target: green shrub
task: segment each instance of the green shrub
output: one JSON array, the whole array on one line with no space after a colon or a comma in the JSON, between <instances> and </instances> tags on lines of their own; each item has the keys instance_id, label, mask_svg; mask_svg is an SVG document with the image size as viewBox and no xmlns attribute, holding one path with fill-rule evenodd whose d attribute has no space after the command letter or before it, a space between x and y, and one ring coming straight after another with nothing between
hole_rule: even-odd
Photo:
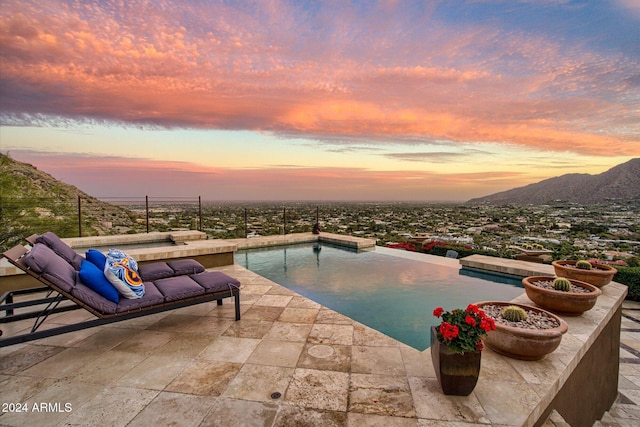
<instances>
[{"instance_id":1,"label":"green shrub","mask_svg":"<svg viewBox=\"0 0 640 427\"><path fill-rule=\"evenodd\" d=\"M640 267L615 267L618 271L614 277L613 280L624 285L628 286L628 294L626 298L627 299L635 301L640 301Z\"/></svg>"}]
</instances>

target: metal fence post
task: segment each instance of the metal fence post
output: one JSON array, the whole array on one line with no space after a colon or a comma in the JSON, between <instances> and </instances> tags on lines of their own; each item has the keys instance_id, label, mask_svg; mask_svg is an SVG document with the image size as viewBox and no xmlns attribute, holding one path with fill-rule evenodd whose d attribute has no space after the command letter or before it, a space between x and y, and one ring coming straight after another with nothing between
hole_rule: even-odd
<instances>
[{"instance_id":1,"label":"metal fence post","mask_svg":"<svg viewBox=\"0 0 640 427\"><path fill-rule=\"evenodd\" d=\"M78 208L78 237L82 237L82 222L81 203L81 197L79 194L77 198L78 204L77 202Z\"/></svg>"},{"instance_id":2,"label":"metal fence post","mask_svg":"<svg viewBox=\"0 0 640 427\"><path fill-rule=\"evenodd\" d=\"M203 229L202 216L202 209L201 196L198 196L199 212L199 230L201 233Z\"/></svg>"},{"instance_id":3,"label":"metal fence post","mask_svg":"<svg viewBox=\"0 0 640 427\"><path fill-rule=\"evenodd\" d=\"M286 235L286 207L284 207L283 210L283 235Z\"/></svg>"},{"instance_id":4,"label":"metal fence post","mask_svg":"<svg viewBox=\"0 0 640 427\"><path fill-rule=\"evenodd\" d=\"M148 195L145 196L146 212L146 232L149 233L149 199Z\"/></svg>"}]
</instances>

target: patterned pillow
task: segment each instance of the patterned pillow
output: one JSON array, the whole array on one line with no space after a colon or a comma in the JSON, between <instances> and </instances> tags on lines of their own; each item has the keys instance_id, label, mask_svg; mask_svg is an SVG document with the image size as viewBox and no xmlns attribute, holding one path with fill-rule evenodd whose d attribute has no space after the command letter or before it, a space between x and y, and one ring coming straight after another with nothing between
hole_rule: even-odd
<instances>
[{"instance_id":1,"label":"patterned pillow","mask_svg":"<svg viewBox=\"0 0 640 427\"><path fill-rule=\"evenodd\" d=\"M104 274L106 278L117 291L121 296L127 299L136 299L140 298L130 287L121 280L109 269L105 267Z\"/></svg>"},{"instance_id":2,"label":"patterned pillow","mask_svg":"<svg viewBox=\"0 0 640 427\"><path fill-rule=\"evenodd\" d=\"M133 291L137 296L139 298L143 296L145 291L143 282L138 273L137 262L131 257L122 251L117 249L110 249L107 254L105 268L105 275L108 270Z\"/></svg>"}]
</instances>

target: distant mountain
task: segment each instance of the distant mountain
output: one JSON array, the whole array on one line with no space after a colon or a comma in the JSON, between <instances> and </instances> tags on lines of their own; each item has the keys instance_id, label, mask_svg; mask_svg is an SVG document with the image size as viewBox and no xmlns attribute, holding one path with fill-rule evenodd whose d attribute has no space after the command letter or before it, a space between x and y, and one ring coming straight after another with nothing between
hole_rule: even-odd
<instances>
[{"instance_id":1,"label":"distant mountain","mask_svg":"<svg viewBox=\"0 0 640 427\"><path fill-rule=\"evenodd\" d=\"M636 158L616 166L603 173L595 175L587 174L568 174L544 180L536 183L483 197L471 199L466 203L477 204L481 203L490 204L541 204L559 201L587 204L599 203L612 200L640 200L640 158Z\"/></svg>"},{"instance_id":2,"label":"distant mountain","mask_svg":"<svg viewBox=\"0 0 640 427\"><path fill-rule=\"evenodd\" d=\"M29 164L13 160L8 156L0 153L0 249L4 250L20 242L31 234L52 231L63 237L77 237L79 232L78 213L78 195L81 199L82 233L85 236L93 235L112 234L125 231L134 225L128 211L123 208L103 202L81 191L74 186L66 184Z\"/></svg>"}]
</instances>

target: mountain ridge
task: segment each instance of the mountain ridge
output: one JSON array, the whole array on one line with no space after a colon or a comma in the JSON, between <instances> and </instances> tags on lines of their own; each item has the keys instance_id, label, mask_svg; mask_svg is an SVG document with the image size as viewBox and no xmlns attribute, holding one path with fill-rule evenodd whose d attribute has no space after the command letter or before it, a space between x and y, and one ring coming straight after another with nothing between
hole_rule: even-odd
<instances>
[{"instance_id":1,"label":"mountain ridge","mask_svg":"<svg viewBox=\"0 0 640 427\"><path fill-rule=\"evenodd\" d=\"M17 161L0 152L0 218L2 218L2 227L0 231L0 248L7 248L19 243L28 235L52 231L62 236L77 236L79 231L78 210L78 198L81 198L82 222L83 235L110 234L133 226L134 222L129 212L124 208L101 201L71 185L63 182L27 163ZM118 224L117 228L112 226Z\"/></svg>"},{"instance_id":2,"label":"mountain ridge","mask_svg":"<svg viewBox=\"0 0 640 427\"><path fill-rule=\"evenodd\" d=\"M546 179L539 182L482 197L471 199L465 203L472 204L542 204L560 201L574 203L591 204L614 200L623 200L640 199L640 158L634 158L597 175L572 173Z\"/></svg>"}]
</instances>

